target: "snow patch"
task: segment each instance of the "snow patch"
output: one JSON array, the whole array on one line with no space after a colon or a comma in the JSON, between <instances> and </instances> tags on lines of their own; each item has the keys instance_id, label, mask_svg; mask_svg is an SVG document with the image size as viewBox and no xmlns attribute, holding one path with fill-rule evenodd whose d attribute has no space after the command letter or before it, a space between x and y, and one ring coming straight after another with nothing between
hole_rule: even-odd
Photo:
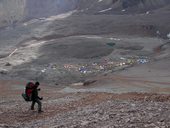
<instances>
[{"instance_id":1,"label":"snow patch","mask_svg":"<svg viewBox=\"0 0 170 128\"><path fill-rule=\"evenodd\" d=\"M99 11L100 13L108 11L112 9L113 8L109 8L104 10Z\"/></svg>"},{"instance_id":2,"label":"snow patch","mask_svg":"<svg viewBox=\"0 0 170 128\"><path fill-rule=\"evenodd\" d=\"M31 44L27 47L35 47L40 46L47 42L48 41L42 41L32 44Z\"/></svg>"},{"instance_id":3,"label":"snow patch","mask_svg":"<svg viewBox=\"0 0 170 128\"><path fill-rule=\"evenodd\" d=\"M35 23L39 21L38 19L33 19L27 22L23 23L23 26L27 26Z\"/></svg>"},{"instance_id":4,"label":"snow patch","mask_svg":"<svg viewBox=\"0 0 170 128\"><path fill-rule=\"evenodd\" d=\"M51 16L47 18L43 17L38 19L34 19L26 22L22 24L24 25L22 26L26 26L39 22L45 22L59 20L66 18L70 16L74 13L78 11L76 10L72 10L74 11L69 11L69 12L57 15Z\"/></svg>"},{"instance_id":5,"label":"snow patch","mask_svg":"<svg viewBox=\"0 0 170 128\"><path fill-rule=\"evenodd\" d=\"M74 13L78 11L76 10L72 11L70 11L66 13L61 14L53 16L50 17L45 19L45 21L53 21L62 19L66 18L70 16Z\"/></svg>"},{"instance_id":6,"label":"snow patch","mask_svg":"<svg viewBox=\"0 0 170 128\"><path fill-rule=\"evenodd\" d=\"M104 0L98 0L98 2L102 2Z\"/></svg>"},{"instance_id":7,"label":"snow patch","mask_svg":"<svg viewBox=\"0 0 170 128\"><path fill-rule=\"evenodd\" d=\"M147 15L150 14L150 11L147 11L146 13Z\"/></svg>"},{"instance_id":8,"label":"snow patch","mask_svg":"<svg viewBox=\"0 0 170 128\"><path fill-rule=\"evenodd\" d=\"M16 49L7 57L11 57L18 49Z\"/></svg>"},{"instance_id":9,"label":"snow patch","mask_svg":"<svg viewBox=\"0 0 170 128\"><path fill-rule=\"evenodd\" d=\"M122 39L116 38L108 38L111 40L120 41Z\"/></svg>"},{"instance_id":10,"label":"snow patch","mask_svg":"<svg viewBox=\"0 0 170 128\"><path fill-rule=\"evenodd\" d=\"M102 37L93 35L88 35L90 36L86 35L82 35L84 36L78 36L81 37L91 39L102 39Z\"/></svg>"},{"instance_id":11,"label":"snow patch","mask_svg":"<svg viewBox=\"0 0 170 128\"><path fill-rule=\"evenodd\" d=\"M170 33L166 35L168 36L167 37L170 39Z\"/></svg>"}]
</instances>

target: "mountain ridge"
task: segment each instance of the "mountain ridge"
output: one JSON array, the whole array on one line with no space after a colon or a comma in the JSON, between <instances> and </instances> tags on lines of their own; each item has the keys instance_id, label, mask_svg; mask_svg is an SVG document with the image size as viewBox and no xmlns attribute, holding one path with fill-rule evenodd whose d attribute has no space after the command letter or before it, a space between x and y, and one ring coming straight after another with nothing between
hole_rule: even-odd
<instances>
[{"instance_id":1,"label":"mountain ridge","mask_svg":"<svg viewBox=\"0 0 170 128\"><path fill-rule=\"evenodd\" d=\"M77 14L81 13L88 14L128 14L142 13L146 13L146 12L165 7L170 4L170 0L47 0L49 1L43 0L11 0L1 0L0 3L0 18L1 16L0 22L0 26L4 26L17 23L18 22L35 18L48 17L53 15L57 15L63 13L74 10L78 10Z\"/></svg>"}]
</instances>

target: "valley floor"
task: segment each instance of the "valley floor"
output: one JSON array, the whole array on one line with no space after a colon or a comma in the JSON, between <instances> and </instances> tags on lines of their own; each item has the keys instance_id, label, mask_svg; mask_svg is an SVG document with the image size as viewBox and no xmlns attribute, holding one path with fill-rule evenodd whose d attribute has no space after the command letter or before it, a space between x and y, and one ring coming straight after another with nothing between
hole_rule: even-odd
<instances>
[{"instance_id":1,"label":"valley floor","mask_svg":"<svg viewBox=\"0 0 170 128\"><path fill-rule=\"evenodd\" d=\"M12 30L1 31L0 66L0 128L63 128L145 128L170 128L170 67L170 41L159 37L143 36L149 31L151 19L156 21L157 18L148 18L144 23L135 21L127 23L126 19L130 19L134 15L123 18L120 16L89 16L83 15L82 17L78 16L70 17L64 20L57 20L53 23L52 21L37 21L34 23L17 27ZM30 110L31 102L25 102L21 95L24 91L27 80L40 81L41 85L40 96L44 97L42 103L44 112L39 114L36 110ZM102 24L105 20L112 24L114 18L119 18L125 26L119 24L119 20L109 26ZM133 28L129 35L116 35L113 33L129 32L129 28ZM90 21L82 27L77 27L77 25L82 25L82 21ZM163 23L169 20L161 20L161 24L165 24ZM132 35L138 32L142 36ZM155 27L152 32L155 34L157 29ZM100 24L102 27L95 27ZM122 66L127 64L127 68Z\"/></svg>"}]
</instances>

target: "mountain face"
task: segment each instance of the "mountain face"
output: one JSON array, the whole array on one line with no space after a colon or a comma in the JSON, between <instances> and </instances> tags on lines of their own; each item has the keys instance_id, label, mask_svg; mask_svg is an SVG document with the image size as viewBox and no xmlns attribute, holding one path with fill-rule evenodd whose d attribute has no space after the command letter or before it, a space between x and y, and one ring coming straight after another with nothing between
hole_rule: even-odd
<instances>
[{"instance_id":1,"label":"mountain face","mask_svg":"<svg viewBox=\"0 0 170 128\"><path fill-rule=\"evenodd\" d=\"M19 21L26 20L34 18L47 17L53 15L55 15L69 11L74 10L76 7L77 0L0 0L0 27L3 26L18 22Z\"/></svg>"},{"instance_id":2,"label":"mountain face","mask_svg":"<svg viewBox=\"0 0 170 128\"><path fill-rule=\"evenodd\" d=\"M152 10L150 9L158 8L167 4L170 3L168 0L123 0L121 1L122 7L123 8L125 9L133 7L135 8L142 9L147 9Z\"/></svg>"},{"instance_id":3,"label":"mountain face","mask_svg":"<svg viewBox=\"0 0 170 128\"><path fill-rule=\"evenodd\" d=\"M170 0L1 0L0 3L0 26L3 26L8 24L15 23L19 21L26 20L34 18L47 17L52 15L56 15L62 13L73 10L78 10L79 13L94 14L122 14L141 13L155 9L161 8L169 4L170 4Z\"/></svg>"},{"instance_id":4,"label":"mountain face","mask_svg":"<svg viewBox=\"0 0 170 128\"><path fill-rule=\"evenodd\" d=\"M25 15L24 13L26 2L25 0L0 0L0 26L3 26L9 24L14 23L18 21L22 20Z\"/></svg>"},{"instance_id":5,"label":"mountain face","mask_svg":"<svg viewBox=\"0 0 170 128\"><path fill-rule=\"evenodd\" d=\"M143 12L152 10L164 7L165 6L168 4L170 4L170 1L168 0L92 0L94 1L88 0L81 0L79 1L78 2L78 8L81 9L86 9L84 10L88 13L108 13L110 12L112 14L116 13L120 14L135 13L143 13Z\"/></svg>"},{"instance_id":6,"label":"mountain face","mask_svg":"<svg viewBox=\"0 0 170 128\"><path fill-rule=\"evenodd\" d=\"M27 0L26 5L26 6L25 10L27 14L26 13L26 18L32 18L45 17L53 15L55 15L65 12L72 10L74 10L76 7L76 2L78 1L74 0Z\"/></svg>"},{"instance_id":7,"label":"mountain face","mask_svg":"<svg viewBox=\"0 0 170 128\"><path fill-rule=\"evenodd\" d=\"M0 30L0 56L1 60L0 64L0 76L7 77L9 72L9 77L25 78L31 80L35 79L35 78L46 81L57 81L65 82L67 77L71 73L63 69L63 64L68 64L72 63L77 64L87 64L95 62L103 62L104 57L118 60L121 57L132 57L145 56L149 58L157 55L157 51L161 54L156 58L160 59L169 57L169 45L162 41L166 40L170 32L170 0L0 0L0 26L7 26L10 24L17 26L10 26ZM80 78L81 75L74 72L69 76L69 80L81 81L85 78ZM115 46L107 46L108 43L113 45ZM56 70L53 70L53 63ZM6 69L5 71L1 69Z\"/></svg>"}]
</instances>

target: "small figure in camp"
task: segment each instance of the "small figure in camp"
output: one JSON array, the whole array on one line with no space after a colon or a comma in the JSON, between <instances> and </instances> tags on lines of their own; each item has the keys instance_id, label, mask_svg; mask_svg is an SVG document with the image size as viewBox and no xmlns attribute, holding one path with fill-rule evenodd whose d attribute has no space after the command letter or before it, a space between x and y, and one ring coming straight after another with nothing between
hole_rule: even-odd
<instances>
[{"instance_id":1,"label":"small figure in camp","mask_svg":"<svg viewBox=\"0 0 170 128\"><path fill-rule=\"evenodd\" d=\"M34 106L36 102L38 105L38 111L39 113L42 112L41 107L42 109L42 104L40 100L44 99L41 97L41 99L38 95L38 91L40 91L40 89L38 88L40 84L39 82L35 82L35 84L31 82L27 83L25 90L25 94L23 93L22 95L26 102L27 101L32 101L31 110L34 110Z\"/></svg>"}]
</instances>

